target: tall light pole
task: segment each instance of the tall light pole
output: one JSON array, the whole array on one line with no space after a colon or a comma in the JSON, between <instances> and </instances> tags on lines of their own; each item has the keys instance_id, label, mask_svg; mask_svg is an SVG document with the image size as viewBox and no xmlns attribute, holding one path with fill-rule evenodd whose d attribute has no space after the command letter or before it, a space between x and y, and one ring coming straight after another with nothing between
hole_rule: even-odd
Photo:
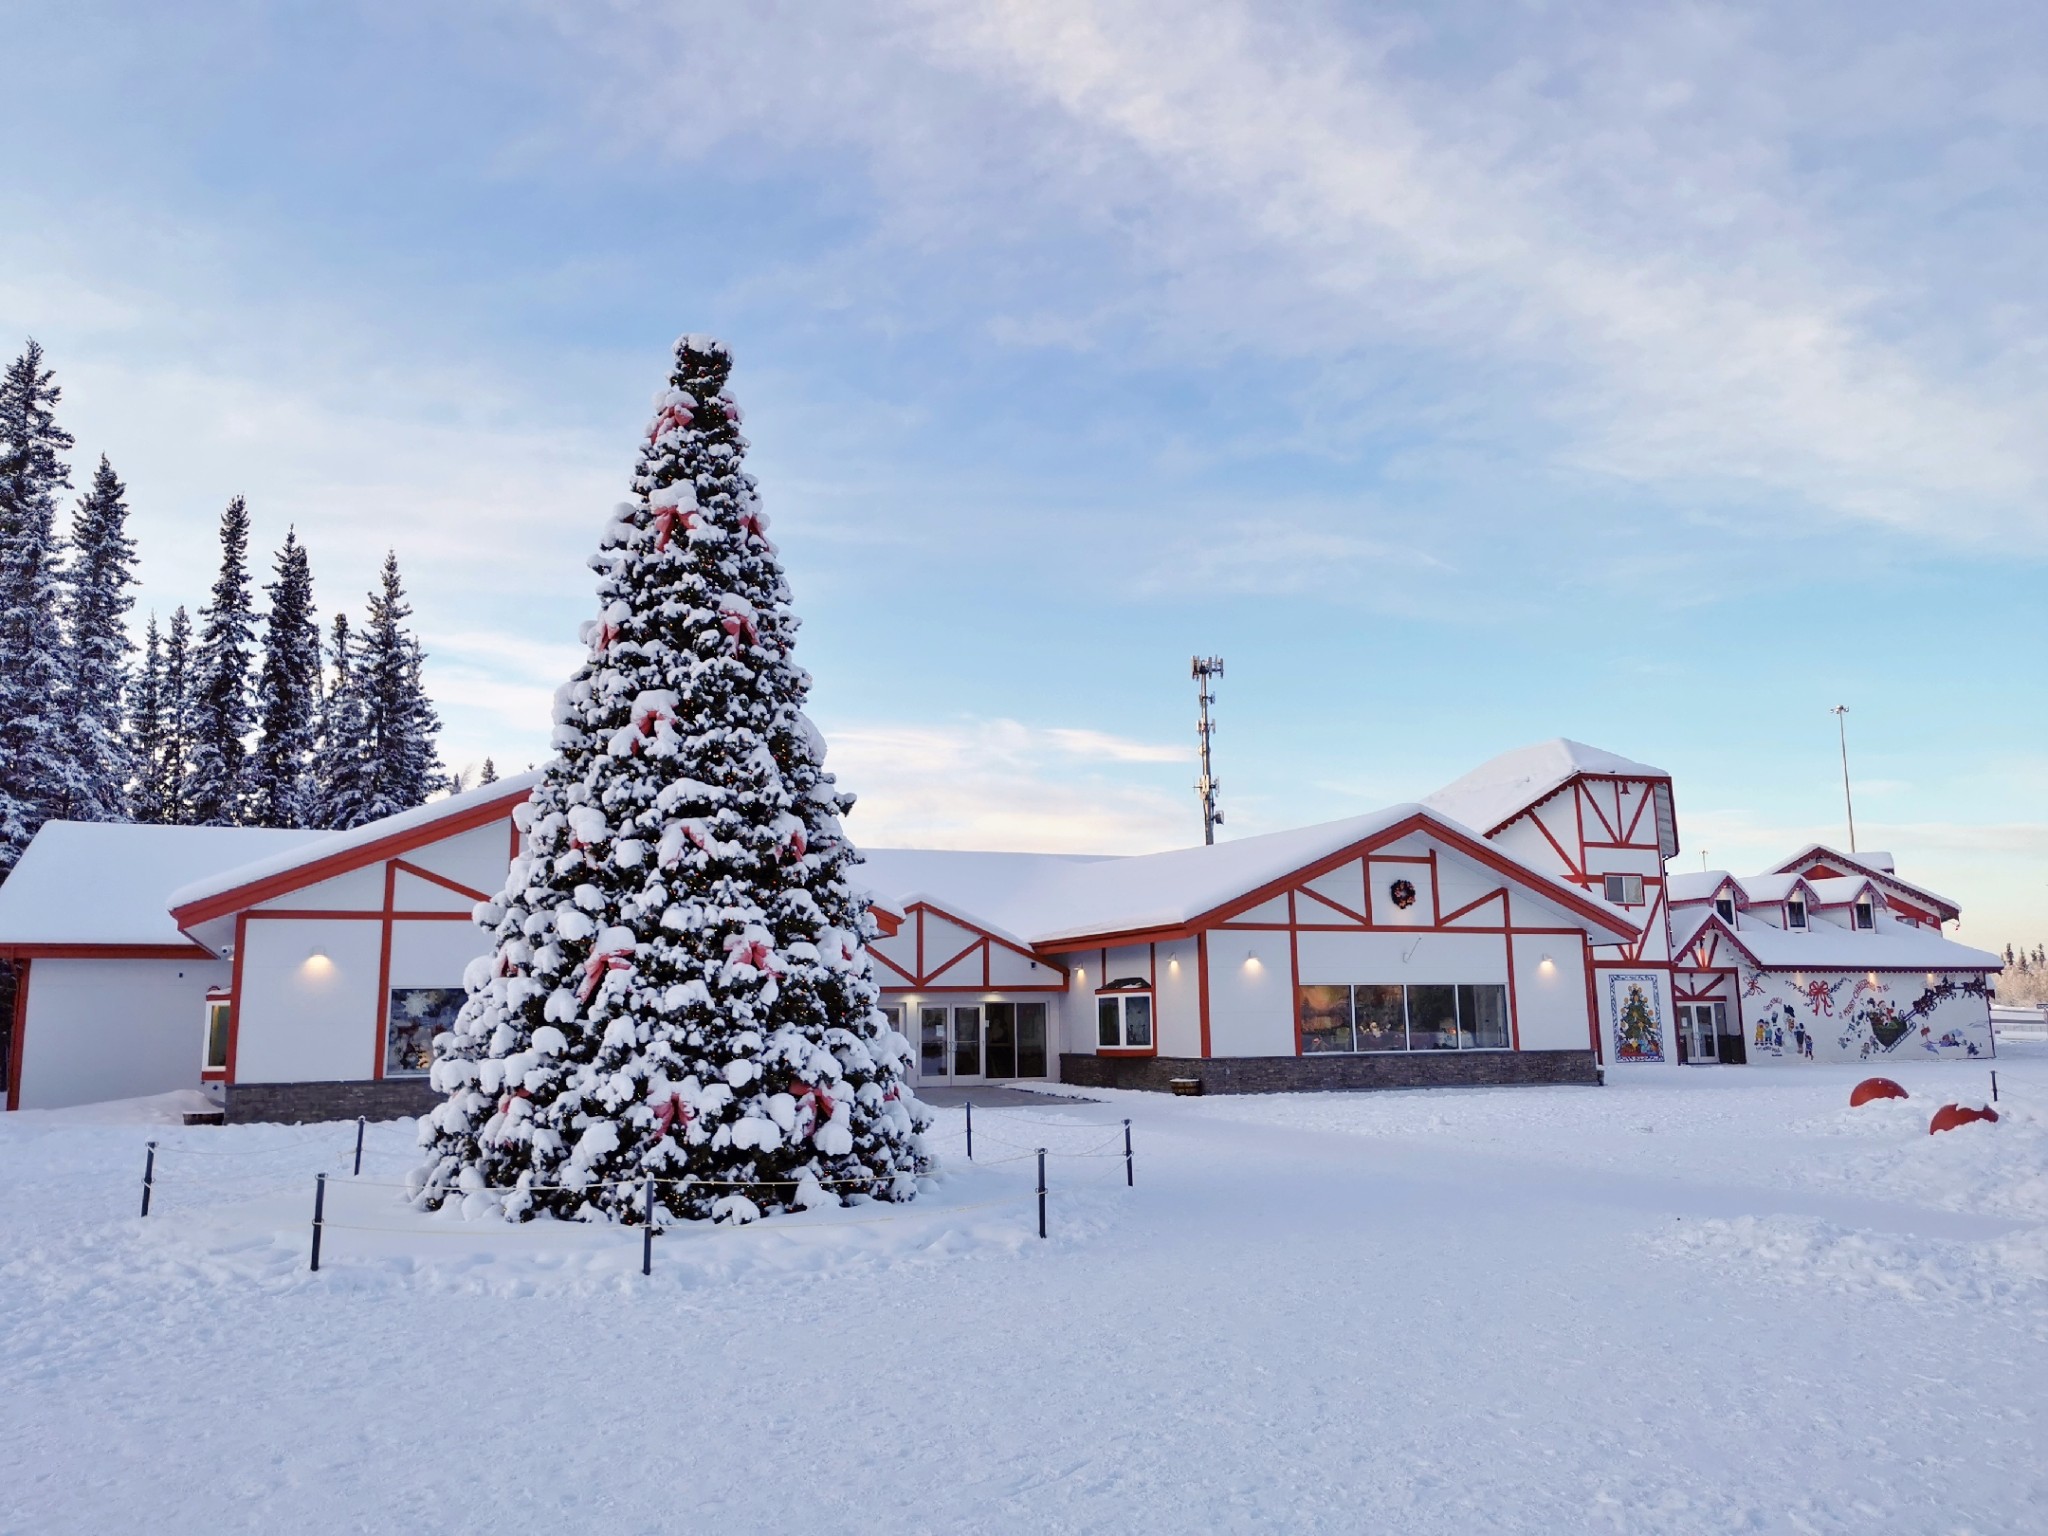
<instances>
[{"instance_id":1,"label":"tall light pole","mask_svg":"<svg viewBox=\"0 0 2048 1536\"><path fill-rule=\"evenodd\" d=\"M1846 728L1845 719L1849 707L1845 705L1836 705L1830 711L1837 718L1842 767L1845 810L1847 817L1850 850L1852 854L1857 851L1846 744Z\"/></svg>"},{"instance_id":2,"label":"tall light pole","mask_svg":"<svg viewBox=\"0 0 2048 1536\"><path fill-rule=\"evenodd\" d=\"M1212 774L1211 743L1214 726L1210 711L1214 699L1213 680L1225 674L1223 658L1195 656L1191 662L1191 675L1197 683L1199 707L1198 730L1200 777L1195 786L1201 801L1205 845L1213 845L1215 827L1223 823L1223 815L1216 805L1216 798L1220 785Z\"/></svg>"}]
</instances>

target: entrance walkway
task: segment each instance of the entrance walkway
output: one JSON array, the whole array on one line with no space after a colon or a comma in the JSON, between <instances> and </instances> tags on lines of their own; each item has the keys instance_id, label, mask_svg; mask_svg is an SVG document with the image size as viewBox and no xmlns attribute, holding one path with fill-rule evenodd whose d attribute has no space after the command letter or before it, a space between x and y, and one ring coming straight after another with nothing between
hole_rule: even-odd
<instances>
[{"instance_id":1,"label":"entrance walkway","mask_svg":"<svg viewBox=\"0 0 2048 1536\"><path fill-rule=\"evenodd\" d=\"M1092 1103L1101 1102L1081 1096L1023 1090L999 1084L986 1084L966 1087L938 1086L915 1088L917 1098L937 1108L955 1108L971 1101L977 1108L1022 1107L1052 1103Z\"/></svg>"}]
</instances>

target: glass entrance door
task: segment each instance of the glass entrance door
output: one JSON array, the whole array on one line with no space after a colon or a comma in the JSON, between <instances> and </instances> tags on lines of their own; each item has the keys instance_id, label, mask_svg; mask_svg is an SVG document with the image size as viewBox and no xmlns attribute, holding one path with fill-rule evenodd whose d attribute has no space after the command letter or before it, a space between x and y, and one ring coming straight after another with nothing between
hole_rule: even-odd
<instances>
[{"instance_id":1,"label":"glass entrance door","mask_svg":"<svg viewBox=\"0 0 2048 1536\"><path fill-rule=\"evenodd\" d=\"M1684 1034L1688 1060L1693 1063L1713 1063L1718 1061L1718 1039L1715 1027L1715 1004L1679 1004L1676 1009L1679 1025Z\"/></svg>"},{"instance_id":2,"label":"glass entrance door","mask_svg":"<svg viewBox=\"0 0 2048 1536\"><path fill-rule=\"evenodd\" d=\"M1041 1001L991 1002L984 1005L924 1005L916 1009L916 1039L919 1081L936 1084L1048 1078L1051 1062L1048 1004Z\"/></svg>"}]
</instances>

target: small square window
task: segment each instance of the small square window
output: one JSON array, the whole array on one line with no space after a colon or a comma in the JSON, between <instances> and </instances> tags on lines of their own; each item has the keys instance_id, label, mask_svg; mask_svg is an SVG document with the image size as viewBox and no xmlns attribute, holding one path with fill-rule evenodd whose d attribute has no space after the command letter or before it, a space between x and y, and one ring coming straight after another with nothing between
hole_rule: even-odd
<instances>
[{"instance_id":1,"label":"small square window","mask_svg":"<svg viewBox=\"0 0 2048 1536\"><path fill-rule=\"evenodd\" d=\"M1640 875L1610 874L1604 877L1604 896L1609 903L1625 906L1641 905L1643 901L1643 879Z\"/></svg>"},{"instance_id":2,"label":"small square window","mask_svg":"<svg viewBox=\"0 0 2048 1536\"><path fill-rule=\"evenodd\" d=\"M1720 897L1715 900L1714 905L1715 912L1723 921L1732 924L1735 919L1735 909L1733 897Z\"/></svg>"}]
</instances>

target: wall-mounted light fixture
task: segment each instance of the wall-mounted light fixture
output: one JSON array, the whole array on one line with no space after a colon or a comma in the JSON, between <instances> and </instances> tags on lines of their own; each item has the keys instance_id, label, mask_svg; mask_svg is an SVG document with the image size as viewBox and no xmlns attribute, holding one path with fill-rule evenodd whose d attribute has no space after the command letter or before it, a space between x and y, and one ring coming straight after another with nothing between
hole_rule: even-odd
<instances>
[{"instance_id":1,"label":"wall-mounted light fixture","mask_svg":"<svg viewBox=\"0 0 2048 1536\"><path fill-rule=\"evenodd\" d=\"M1546 974L1555 972L1555 963L1551 955L1546 953L1539 959L1539 971Z\"/></svg>"}]
</instances>

